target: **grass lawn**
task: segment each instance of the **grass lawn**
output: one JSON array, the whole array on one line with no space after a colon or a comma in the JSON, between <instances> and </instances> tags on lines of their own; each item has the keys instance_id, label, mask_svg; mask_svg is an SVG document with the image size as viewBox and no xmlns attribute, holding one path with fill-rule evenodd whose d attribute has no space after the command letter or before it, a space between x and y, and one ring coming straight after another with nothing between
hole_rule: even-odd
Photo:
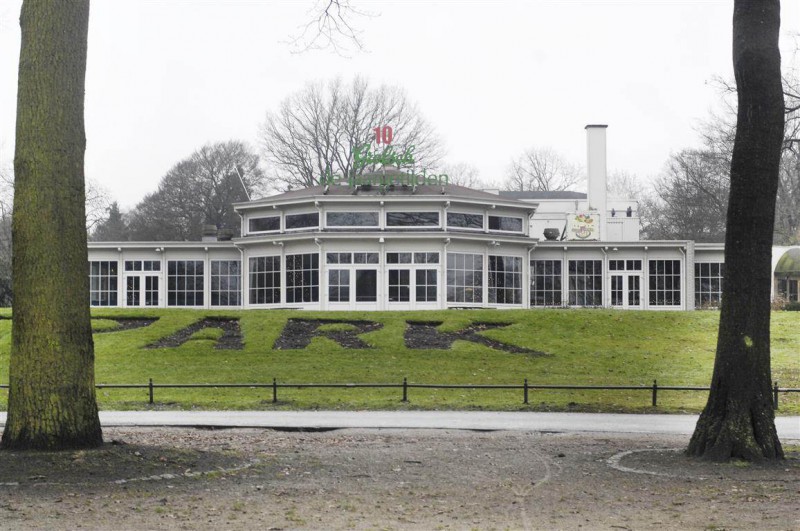
<instances>
[{"instance_id":1,"label":"grass lawn","mask_svg":"<svg viewBox=\"0 0 800 531\"><path fill-rule=\"evenodd\" d=\"M281 383L400 383L405 376L410 383L477 384L522 384L524 377L532 384L598 385L651 385L655 378L660 385L706 386L710 383L719 314L712 311L680 312L581 310L456 310L425 312L312 312L265 310L229 311L103 309L93 311L95 329L115 329L117 317L158 317L157 321L144 328L95 334L97 383L173 383L270 383L274 377ZM659 391L659 408L651 408L649 391L530 391L530 406L522 405L522 390L410 389L408 403L400 402L400 389L279 389L279 403L272 404L270 389L155 389L155 408L246 409L456 409L698 412L705 403L706 392ZM306 349L276 350L272 348L289 318L316 319L367 320L381 323L383 327L358 336L374 348L349 349L326 337L314 337ZM544 357L506 352L468 341L456 341L451 350L407 349L403 340L407 320L441 321L440 332L456 332L475 322L511 323L507 326L479 332L490 339L548 353ZM772 374L782 387L800 387L800 312L774 312L772 318ZM180 347L151 349L142 348L203 318L217 316L239 318L244 342L243 350L218 350L213 347L222 330L202 329ZM99 389L98 398L102 409L147 409L147 390ZM10 310L1 310L0 318L0 383L7 384L11 321ZM800 392L780 395L780 414L800 414ZM352 330L351 325L327 324L322 329L331 335ZM0 409L6 408L7 390L0 391Z\"/></svg>"}]
</instances>

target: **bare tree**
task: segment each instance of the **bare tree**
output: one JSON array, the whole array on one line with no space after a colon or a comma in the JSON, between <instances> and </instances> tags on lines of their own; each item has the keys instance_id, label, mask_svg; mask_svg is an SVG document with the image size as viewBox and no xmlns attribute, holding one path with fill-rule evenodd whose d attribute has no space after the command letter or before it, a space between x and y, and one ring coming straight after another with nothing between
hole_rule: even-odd
<instances>
[{"instance_id":1,"label":"bare tree","mask_svg":"<svg viewBox=\"0 0 800 531\"><path fill-rule=\"evenodd\" d=\"M778 44L780 25L780 0L735 0L733 20L733 61L738 97L736 130L730 173L731 180L725 244L725 271L717 347L709 397L687 449L688 454L716 460L725 460L735 457L751 460L783 458L783 452L775 426L771 391L770 332L771 251L782 147L784 143L784 100L781 82L781 62Z\"/></svg>"},{"instance_id":2,"label":"bare tree","mask_svg":"<svg viewBox=\"0 0 800 531\"><path fill-rule=\"evenodd\" d=\"M86 179L86 198L85 202L86 212L86 224L87 230L91 232L95 226L106 218L108 210L112 203L111 195L108 190L97 182L91 179Z\"/></svg>"},{"instance_id":3,"label":"bare tree","mask_svg":"<svg viewBox=\"0 0 800 531\"><path fill-rule=\"evenodd\" d=\"M358 28L357 20L372 17L371 13L355 7L349 0L318 0L309 12L309 19L307 23L300 27L298 33L290 38L289 44L294 48L293 53L300 53L315 50L329 49L342 56L349 56L351 52L360 50L364 48L361 38L362 31Z\"/></svg>"},{"instance_id":4,"label":"bare tree","mask_svg":"<svg viewBox=\"0 0 800 531\"><path fill-rule=\"evenodd\" d=\"M647 207L639 210L645 214L643 221L643 232L648 239L688 239L701 242L719 242L724 241L729 188L729 160L725 155L709 149L694 150L688 149L671 155L665 172L654 181L654 198L644 198L643 204Z\"/></svg>"},{"instance_id":5,"label":"bare tree","mask_svg":"<svg viewBox=\"0 0 800 531\"><path fill-rule=\"evenodd\" d=\"M608 174L607 189L609 196L619 199L633 199L640 200L644 198L648 193L645 186L638 176L632 173L625 171L614 171Z\"/></svg>"},{"instance_id":6,"label":"bare tree","mask_svg":"<svg viewBox=\"0 0 800 531\"><path fill-rule=\"evenodd\" d=\"M441 167L441 173L448 175L448 183L475 189L484 188L493 188L492 183L488 183L480 178L479 170L474 166L470 164L462 162L446 164Z\"/></svg>"},{"instance_id":7,"label":"bare tree","mask_svg":"<svg viewBox=\"0 0 800 531\"><path fill-rule=\"evenodd\" d=\"M560 191L571 190L583 180L579 167L566 161L561 155L549 148L538 148L534 147L526 151L511 164L504 186L505 190L524 191Z\"/></svg>"},{"instance_id":8,"label":"bare tree","mask_svg":"<svg viewBox=\"0 0 800 531\"><path fill-rule=\"evenodd\" d=\"M157 191L146 196L131 212L129 224L132 239L140 241L169 240L199 240L202 234L203 225L210 224L220 229L224 228L239 233L239 219L232 207L233 203L248 200L248 194L257 194L264 190L265 176L259 165L259 157L244 143L237 141L229 141L204 146L177 164L162 178Z\"/></svg>"},{"instance_id":9,"label":"bare tree","mask_svg":"<svg viewBox=\"0 0 800 531\"><path fill-rule=\"evenodd\" d=\"M264 155L279 190L315 186L328 173L342 177L376 169L376 165L356 166L354 162L356 150L370 144L375 138L374 128L387 125L393 127L394 137L392 147L397 152L413 149L414 166L417 170L430 169L438 163L442 154L440 142L433 129L402 89L383 85L374 89L363 78L356 78L347 86L339 80L309 84L306 88L283 101L277 112L269 112L260 134Z\"/></svg>"}]
</instances>

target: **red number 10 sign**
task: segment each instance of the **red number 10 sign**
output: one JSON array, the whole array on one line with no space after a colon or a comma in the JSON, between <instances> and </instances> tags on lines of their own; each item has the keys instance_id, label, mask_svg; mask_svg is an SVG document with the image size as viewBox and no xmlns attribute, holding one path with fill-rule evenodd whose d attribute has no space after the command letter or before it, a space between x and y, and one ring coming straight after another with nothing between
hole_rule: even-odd
<instances>
[{"instance_id":1,"label":"red number 10 sign","mask_svg":"<svg viewBox=\"0 0 800 531\"><path fill-rule=\"evenodd\" d=\"M375 133L375 144L383 144L387 145L391 144L393 137L393 130L391 126L386 125L381 127L379 126L372 129Z\"/></svg>"}]
</instances>

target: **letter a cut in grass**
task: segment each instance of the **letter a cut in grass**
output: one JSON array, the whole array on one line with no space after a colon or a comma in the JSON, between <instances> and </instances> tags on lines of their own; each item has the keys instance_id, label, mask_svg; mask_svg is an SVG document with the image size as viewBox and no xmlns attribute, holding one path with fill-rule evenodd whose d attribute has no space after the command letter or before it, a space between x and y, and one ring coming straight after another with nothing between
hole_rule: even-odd
<instances>
[{"instance_id":1,"label":"letter a cut in grass","mask_svg":"<svg viewBox=\"0 0 800 531\"><path fill-rule=\"evenodd\" d=\"M13 263L14 301L10 366L8 416L1 446L7 449L58 449L95 447L102 443L94 386L94 352L89 309L84 194L84 155L85 149L84 102L89 6L89 0L29 0L24 2L20 16L21 38L15 156L15 195L13 217Z\"/></svg>"}]
</instances>

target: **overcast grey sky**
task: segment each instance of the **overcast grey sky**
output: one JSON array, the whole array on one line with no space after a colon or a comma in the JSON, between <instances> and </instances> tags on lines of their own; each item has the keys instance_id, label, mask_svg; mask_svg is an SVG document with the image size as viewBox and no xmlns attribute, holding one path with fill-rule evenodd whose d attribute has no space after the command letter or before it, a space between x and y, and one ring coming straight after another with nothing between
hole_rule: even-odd
<instances>
[{"instance_id":1,"label":"overcast grey sky","mask_svg":"<svg viewBox=\"0 0 800 531\"><path fill-rule=\"evenodd\" d=\"M375 16L354 21L363 29L364 51L345 58L326 50L294 54L287 42L309 18L315 0L276 1L161 1L91 0L86 101L86 176L99 182L128 209L153 189L172 165L206 143L237 138L258 146L258 130L267 110L276 109L280 101L312 80L364 76L374 83L402 86L445 140L448 161L475 164L484 180L501 181L512 157L531 146L549 146L576 163L585 164L585 123L608 123L608 167L649 177L659 173L670 153L698 143L695 128L718 103L719 95L712 83L714 76L731 77L731 0L529 1L438 1L352 2ZM20 0L0 0L0 163L8 167L13 159ZM786 62L800 40L800 0L782 1L782 51Z\"/></svg>"}]
</instances>

